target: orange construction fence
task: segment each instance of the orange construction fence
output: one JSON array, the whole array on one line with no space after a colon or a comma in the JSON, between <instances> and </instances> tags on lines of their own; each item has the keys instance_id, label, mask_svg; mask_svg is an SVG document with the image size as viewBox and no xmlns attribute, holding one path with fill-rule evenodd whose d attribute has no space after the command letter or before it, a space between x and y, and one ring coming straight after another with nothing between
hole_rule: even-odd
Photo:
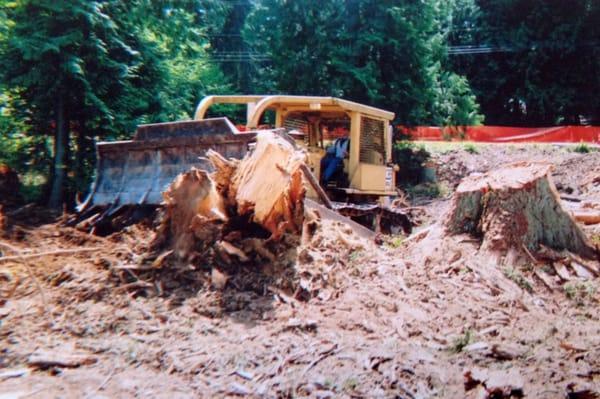
<instances>
[{"instance_id":1,"label":"orange construction fence","mask_svg":"<svg viewBox=\"0 0 600 399\"><path fill-rule=\"evenodd\" d=\"M472 126L447 128L422 126L413 128L399 127L400 131L408 135L415 140L426 140L435 141L444 140L448 138L463 138L470 141L503 143L510 142L535 142L558 143L562 142L571 143L585 142L596 143L600 143L600 126L563 126L536 128L514 127L486 126Z\"/></svg>"}]
</instances>

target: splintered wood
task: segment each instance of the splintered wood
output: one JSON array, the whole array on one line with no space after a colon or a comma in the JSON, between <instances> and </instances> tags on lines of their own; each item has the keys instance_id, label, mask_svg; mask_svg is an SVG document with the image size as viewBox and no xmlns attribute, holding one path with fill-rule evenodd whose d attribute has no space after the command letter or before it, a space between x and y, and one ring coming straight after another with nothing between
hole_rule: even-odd
<instances>
[{"instance_id":1,"label":"splintered wood","mask_svg":"<svg viewBox=\"0 0 600 399\"><path fill-rule=\"evenodd\" d=\"M537 252L543 246L558 250L567 250L589 259L596 259L597 251L588 241L585 235L572 218L561 206L560 199L550 175L552 168L551 164L522 162L508 165L485 174L465 178L458 187L452 201L452 205L444 223L445 230L451 234L467 233L482 238L481 250L506 254L510 250Z\"/></svg>"},{"instance_id":2,"label":"splintered wood","mask_svg":"<svg viewBox=\"0 0 600 399\"><path fill-rule=\"evenodd\" d=\"M304 202L305 190L301 168L305 156L284 139L272 132L262 132L257 137L256 149L241 160L228 160L211 150L206 155L215 168L213 173L194 169L177 177L164 194L165 210L163 221L155 239L155 246L170 245L179 259L185 259L208 250L216 251L227 264L233 259L241 262L248 261L247 250L268 258L273 257L264 242L256 243L257 239L269 238L269 243L277 243L287 233L300 236L304 217ZM214 241L220 244L213 246Z\"/></svg>"},{"instance_id":3,"label":"splintered wood","mask_svg":"<svg viewBox=\"0 0 600 399\"><path fill-rule=\"evenodd\" d=\"M215 184L206 171L194 169L186 173L179 175L163 194L168 222L162 226L169 226L169 233L173 240L172 246L177 256L183 259L192 249L196 239L207 240L215 239L221 230L219 224L228 220L222 196L217 192ZM164 229L159 229L159 234L165 234Z\"/></svg>"},{"instance_id":4,"label":"splintered wood","mask_svg":"<svg viewBox=\"0 0 600 399\"><path fill-rule=\"evenodd\" d=\"M230 189L235 195L235 201L237 205L237 214L244 216L250 216L252 221L259 224L269 231L275 238L279 238L286 231L297 233L301 231L303 218L305 189L302 176L301 166L304 162L306 156L299 151L295 151L291 144L280 137L270 133L262 133L258 136L255 150L247 157L242 160L232 176Z\"/></svg>"}]
</instances>

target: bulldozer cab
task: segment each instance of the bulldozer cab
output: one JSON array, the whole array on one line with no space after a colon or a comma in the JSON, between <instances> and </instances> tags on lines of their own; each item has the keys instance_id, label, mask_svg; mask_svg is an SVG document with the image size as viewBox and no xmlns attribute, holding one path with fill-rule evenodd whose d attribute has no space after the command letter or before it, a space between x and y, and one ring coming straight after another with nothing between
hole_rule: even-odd
<instances>
[{"instance_id":1,"label":"bulldozer cab","mask_svg":"<svg viewBox=\"0 0 600 399\"><path fill-rule=\"evenodd\" d=\"M342 178L327 182L327 189L351 195L365 195L378 197L398 195L395 186L395 175L391 162L392 136L390 122L394 117L394 113L334 97L296 96L275 95L271 96L208 96L199 103L194 116L194 120L204 120L208 110L213 104L242 104L246 106L246 119L243 130L252 130L260 127L266 113L274 115L272 127L282 128L307 150L309 166L316 177L322 177L321 162L326 155L328 147L334 145L336 140L344 138L350 139L347 154L343 161Z\"/></svg>"}]
</instances>

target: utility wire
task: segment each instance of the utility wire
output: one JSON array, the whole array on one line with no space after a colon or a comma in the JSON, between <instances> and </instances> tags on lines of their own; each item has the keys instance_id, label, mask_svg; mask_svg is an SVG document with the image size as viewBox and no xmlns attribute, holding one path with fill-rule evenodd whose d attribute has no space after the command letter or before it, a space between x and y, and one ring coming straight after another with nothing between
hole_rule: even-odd
<instances>
[{"instance_id":1,"label":"utility wire","mask_svg":"<svg viewBox=\"0 0 600 399\"><path fill-rule=\"evenodd\" d=\"M549 49L549 48L567 50L569 49L585 47L596 48L600 47L600 42L596 41L594 42L582 42L573 46L569 45L555 45L550 42L542 42L532 43L527 46L496 46L479 44L469 45L457 45L448 47L448 55L459 55L482 54L492 53L515 52L533 51Z\"/></svg>"}]
</instances>

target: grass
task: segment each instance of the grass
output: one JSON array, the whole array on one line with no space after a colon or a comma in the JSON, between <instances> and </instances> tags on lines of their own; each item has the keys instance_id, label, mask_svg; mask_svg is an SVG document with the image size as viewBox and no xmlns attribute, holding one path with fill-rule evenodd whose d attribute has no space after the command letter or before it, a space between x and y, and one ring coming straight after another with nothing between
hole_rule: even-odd
<instances>
[{"instance_id":1,"label":"grass","mask_svg":"<svg viewBox=\"0 0 600 399\"><path fill-rule=\"evenodd\" d=\"M473 330L469 328L460 336L455 339L451 347L450 348L453 353L460 353L467 346L472 343L474 337Z\"/></svg>"},{"instance_id":2,"label":"grass","mask_svg":"<svg viewBox=\"0 0 600 399\"><path fill-rule=\"evenodd\" d=\"M359 249L360 250L353 250L349 255L349 261L354 262L358 260L363 254L363 251Z\"/></svg>"},{"instance_id":3,"label":"grass","mask_svg":"<svg viewBox=\"0 0 600 399\"><path fill-rule=\"evenodd\" d=\"M468 143L464 145L464 150L467 152L471 154L479 154L479 151L477 146L472 143Z\"/></svg>"},{"instance_id":4,"label":"grass","mask_svg":"<svg viewBox=\"0 0 600 399\"><path fill-rule=\"evenodd\" d=\"M414 141L415 145L422 147L431 153L442 154L448 153L453 151L457 151L462 149L466 150L466 147L475 147L480 152L484 149L488 148L499 147L509 148L513 152L521 148L529 148L537 150L540 150L557 147L552 143L491 143L467 141ZM594 147L589 147L590 151L594 151ZM563 148L569 148L572 152L572 149L568 147L560 147Z\"/></svg>"},{"instance_id":5,"label":"grass","mask_svg":"<svg viewBox=\"0 0 600 399\"><path fill-rule=\"evenodd\" d=\"M591 150L589 146L585 143L581 142L572 149L574 152L581 153L587 153L591 152Z\"/></svg>"},{"instance_id":6,"label":"grass","mask_svg":"<svg viewBox=\"0 0 600 399\"><path fill-rule=\"evenodd\" d=\"M407 188L406 191L411 197L440 198L446 197L450 192L448 188L443 184L436 182L429 182L427 183L423 183Z\"/></svg>"},{"instance_id":7,"label":"grass","mask_svg":"<svg viewBox=\"0 0 600 399\"><path fill-rule=\"evenodd\" d=\"M348 268L349 274L356 277L360 276L361 270L360 272L360 267L362 259L365 254L364 250L360 249L351 251L348 255Z\"/></svg>"},{"instance_id":8,"label":"grass","mask_svg":"<svg viewBox=\"0 0 600 399\"><path fill-rule=\"evenodd\" d=\"M574 301L578 305L584 305L586 301L592 299L596 293L596 288L591 281L579 281L573 282L566 283L563 287L564 292L567 298Z\"/></svg>"},{"instance_id":9,"label":"grass","mask_svg":"<svg viewBox=\"0 0 600 399\"><path fill-rule=\"evenodd\" d=\"M402 246L404 242L404 237L402 236L395 236L394 238L388 239L386 243L389 248L396 249L402 247Z\"/></svg>"},{"instance_id":10,"label":"grass","mask_svg":"<svg viewBox=\"0 0 600 399\"><path fill-rule=\"evenodd\" d=\"M530 293L533 292L533 288L531 284L518 270L514 268L507 267L503 269L504 275L509 279L517 284L521 288L525 290Z\"/></svg>"},{"instance_id":11,"label":"grass","mask_svg":"<svg viewBox=\"0 0 600 399\"><path fill-rule=\"evenodd\" d=\"M357 379L353 377L350 377L345 381L343 385L344 389L348 391L352 391L356 389L359 385L359 383Z\"/></svg>"}]
</instances>

